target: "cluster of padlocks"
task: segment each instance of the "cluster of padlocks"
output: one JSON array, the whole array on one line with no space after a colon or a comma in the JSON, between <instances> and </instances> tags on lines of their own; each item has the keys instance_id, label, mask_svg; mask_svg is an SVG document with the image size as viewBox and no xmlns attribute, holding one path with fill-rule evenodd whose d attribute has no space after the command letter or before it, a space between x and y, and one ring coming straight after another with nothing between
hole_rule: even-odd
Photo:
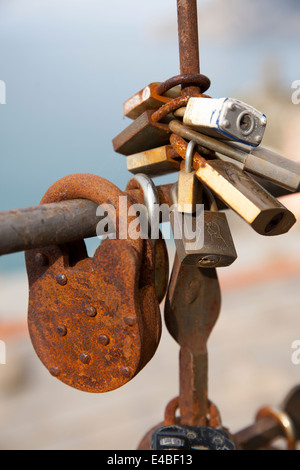
<instances>
[{"instance_id":1,"label":"cluster of padlocks","mask_svg":"<svg viewBox=\"0 0 300 470\"><path fill-rule=\"evenodd\" d=\"M295 216L256 180L257 176L294 192L299 188L300 166L260 147L266 126L266 116L238 99L214 99L204 94L210 84L206 76L197 74L175 76L163 83L152 83L124 103L124 115L133 121L113 141L115 151L126 156L128 170L133 174L124 192L102 177L87 174L71 175L54 183L42 199L42 205L73 199L88 199L100 205L111 206L120 214L120 198L126 196L126 211L130 215L130 208L137 202L146 206L148 226L141 237L131 237L128 230L120 237L120 223L116 224L114 237L108 236L100 245L92 258L88 257L84 240L26 251L26 261L30 287L29 300L29 331L37 354L52 375L68 385L87 392L108 392L126 384L149 362L155 353L161 337L161 318L160 305L164 300L164 313L167 329L180 347L180 395L167 406L165 420L153 429L141 443L140 448L187 448L232 449L239 444L223 426L218 409L208 398L207 341L220 313L221 297L216 268L232 265L237 256L225 210L232 209L260 235L271 236L286 233L296 222ZM175 241L176 252L170 280L167 246L159 230L159 237L151 237L154 207L164 203L170 208L169 217ZM177 175L173 184L155 185L153 178L170 173ZM184 226L190 227L193 235L200 235L194 244ZM196 93L183 93L183 86L198 88ZM127 229L133 216L128 215ZM181 417L175 417L178 408Z\"/></svg>"}]
</instances>

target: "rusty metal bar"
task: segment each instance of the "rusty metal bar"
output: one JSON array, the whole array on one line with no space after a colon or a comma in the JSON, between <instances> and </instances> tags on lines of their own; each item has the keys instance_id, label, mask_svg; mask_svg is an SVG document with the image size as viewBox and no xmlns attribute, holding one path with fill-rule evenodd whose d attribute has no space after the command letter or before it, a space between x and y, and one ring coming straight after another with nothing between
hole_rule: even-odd
<instances>
[{"instance_id":1,"label":"rusty metal bar","mask_svg":"<svg viewBox=\"0 0 300 470\"><path fill-rule=\"evenodd\" d=\"M178 31L179 48L180 70L180 74L200 74L199 44L198 39L198 27L197 4L197 0L177 0L177 9ZM186 95L200 92L199 88L190 86L186 86L182 85L182 94Z\"/></svg>"},{"instance_id":2,"label":"rusty metal bar","mask_svg":"<svg viewBox=\"0 0 300 470\"><path fill-rule=\"evenodd\" d=\"M198 31L197 8L197 0L177 0L178 35L179 39L180 70L181 74L193 74L200 73L199 47L198 44Z\"/></svg>"},{"instance_id":3,"label":"rusty metal bar","mask_svg":"<svg viewBox=\"0 0 300 470\"><path fill-rule=\"evenodd\" d=\"M101 219L101 216L96 216L97 204L87 199L75 199L60 202L4 211L0 212L0 256L3 255L51 245L71 242L96 236L96 228ZM172 204L169 197L170 184L157 186L157 188L160 204ZM135 201L141 204L144 202L143 195L140 190L135 189L124 192L124 195L128 194ZM163 214L161 222L168 222L167 214Z\"/></svg>"},{"instance_id":4,"label":"rusty metal bar","mask_svg":"<svg viewBox=\"0 0 300 470\"><path fill-rule=\"evenodd\" d=\"M56 203L48 204L0 212L0 255L8 254L46 246L74 241L95 236L97 223L100 221L100 216L96 217L97 204L87 200L80 199Z\"/></svg>"},{"instance_id":5,"label":"rusty metal bar","mask_svg":"<svg viewBox=\"0 0 300 470\"><path fill-rule=\"evenodd\" d=\"M236 433L233 437L238 446L244 450L256 450L260 448L268 446L272 440L278 437L283 437L284 434L280 425L270 418L263 418L252 425Z\"/></svg>"}]
</instances>

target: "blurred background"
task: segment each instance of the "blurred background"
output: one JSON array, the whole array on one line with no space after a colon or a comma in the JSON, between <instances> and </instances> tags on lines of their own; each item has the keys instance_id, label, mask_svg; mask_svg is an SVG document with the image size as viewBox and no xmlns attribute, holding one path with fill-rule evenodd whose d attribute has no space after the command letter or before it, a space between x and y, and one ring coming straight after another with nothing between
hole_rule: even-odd
<instances>
[{"instance_id":1,"label":"blurred background","mask_svg":"<svg viewBox=\"0 0 300 470\"><path fill-rule=\"evenodd\" d=\"M124 157L113 152L112 139L130 123L122 115L122 103L148 83L164 80L179 73L176 1L96 0L0 0L0 79L6 83L6 105L0 105L0 210L36 205L51 184L69 173L84 172L98 174L124 189L129 178ZM178 392L178 346L164 328L160 345L154 358L138 376L124 387L108 394L91 395L71 389L51 377L36 356L29 340L26 323L28 290L23 253L0 257L0 339L6 343L6 365L0 365L0 449L135 449L144 434L162 420L165 406ZM221 316L209 340L210 368L210 397L220 409L224 424L234 432L252 423L257 409L264 404L278 405L290 389L300 381L300 366L292 363L292 342L300 338L299 306L300 302L300 281L299 222L284 236L267 238L255 233L231 211L227 211L239 258L231 267L218 270L223 296ZM215 98L229 96L241 99L263 111L268 116L268 127L262 145L300 162L300 105L292 104L292 82L300 79L300 3L296 0L199 0L198 5L201 72L210 77L212 83L209 93ZM299 217L300 213L299 195L283 197L281 201ZM156 179L157 184L173 182L175 175ZM169 243L170 262L175 248Z\"/></svg>"}]
</instances>

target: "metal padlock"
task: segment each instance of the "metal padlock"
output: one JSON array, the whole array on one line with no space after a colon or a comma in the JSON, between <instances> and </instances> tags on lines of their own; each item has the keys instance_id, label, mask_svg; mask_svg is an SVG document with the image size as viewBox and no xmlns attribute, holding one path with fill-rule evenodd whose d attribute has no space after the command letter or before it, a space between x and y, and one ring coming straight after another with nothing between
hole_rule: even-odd
<instances>
[{"instance_id":1,"label":"metal padlock","mask_svg":"<svg viewBox=\"0 0 300 470\"><path fill-rule=\"evenodd\" d=\"M212 450L216 451L235 450L235 446L233 442L229 440L227 432L222 429L217 429L201 426L192 426L168 425L160 428L153 433L151 441L151 450L181 450L179 451L188 450Z\"/></svg>"},{"instance_id":2,"label":"metal padlock","mask_svg":"<svg viewBox=\"0 0 300 470\"><path fill-rule=\"evenodd\" d=\"M236 260L237 255L227 219L226 214L217 210L216 204L211 204L211 210L204 210L204 206L194 214L184 214L183 216L176 210L177 190L176 184L172 189L172 197L174 204L173 210L170 213L170 220L173 232L176 249L179 260L184 264L197 265L204 268L221 267L229 266Z\"/></svg>"},{"instance_id":3,"label":"metal padlock","mask_svg":"<svg viewBox=\"0 0 300 470\"><path fill-rule=\"evenodd\" d=\"M222 155L222 154L239 162L243 165L243 170L268 180L276 184L293 192L299 192L300 188L300 163L293 161L262 147L244 147L243 149L231 143L226 143L195 131L183 125L178 121L173 121L170 125L173 129L175 133L186 139L195 141L196 143Z\"/></svg>"},{"instance_id":4,"label":"metal padlock","mask_svg":"<svg viewBox=\"0 0 300 470\"><path fill-rule=\"evenodd\" d=\"M63 245L51 246L26 252L26 264L29 281L29 297L28 322L30 337L37 355L52 375L66 384L82 391L91 392L106 392L122 386L134 377L149 361L155 352L159 342L161 331L161 322L159 306L155 293L154 276L154 247L150 240L124 238L118 239L120 226L116 223L116 239L103 240L92 258L88 257L85 245L83 240ZM111 183L100 177L87 174L78 174L63 178L50 187L41 202L46 203L58 202L62 200L83 198L91 200L100 205L107 204L119 215L120 198L125 196L127 212L133 202L128 196Z\"/></svg>"},{"instance_id":5,"label":"metal padlock","mask_svg":"<svg viewBox=\"0 0 300 470\"><path fill-rule=\"evenodd\" d=\"M197 177L196 173L193 169L193 153L196 142L190 141L187 147L185 161L181 163L181 168L178 177L178 195L177 199L178 211L186 213L192 214L196 212L196 205L200 203L202 194L202 186Z\"/></svg>"},{"instance_id":6,"label":"metal padlock","mask_svg":"<svg viewBox=\"0 0 300 470\"><path fill-rule=\"evenodd\" d=\"M196 450L235 450L235 445L232 439L232 436L228 429L223 426L219 410L215 404L209 399L206 420L206 425L190 424L183 424L182 419L180 405L180 396L171 400L165 408L165 421L152 430L152 436L151 443L153 449L158 449L157 445L162 449L173 448L181 449L188 448ZM175 414L180 410L180 415ZM177 436L178 440L175 440Z\"/></svg>"},{"instance_id":7,"label":"metal padlock","mask_svg":"<svg viewBox=\"0 0 300 470\"><path fill-rule=\"evenodd\" d=\"M262 235L268 236L279 235L285 233L295 224L296 220L295 216L282 204L261 186L248 174L232 163L220 160L210 161L210 166L212 172L201 167L197 172L197 176L228 205L239 215L250 224L255 231ZM217 183L216 178L218 178L219 184Z\"/></svg>"},{"instance_id":8,"label":"metal padlock","mask_svg":"<svg viewBox=\"0 0 300 470\"><path fill-rule=\"evenodd\" d=\"M197 97L195 98L190 98L187 104L183 119L183 123L202 133L224 140L229 140L236 141L253 146L258 146L261 142L266 128L267 120L265 115L251 106L238 100L230 98L210 99Z\"/></svg>"},{"instance_id":9,"label":"metal padlock","mask_svg":"<svg viewBox=\"0 0 300 470\"><path fill-rule=\"evenodd\" d=\"M127 163L127 170L134 174L142 173L152 177L159 176L176 172L180 170L180 163L182 160L170 145L166 145L168 146L163 146L128 156L126 159Z\"/></svg>"},{"instance_id":10,"label":"metal padlock","mask_svg":"<svg viewBox=\"0 0 300 470\"><path fill-rule=\"evenodd\" d=\"M282 204L245 172L239 168L233 163L220 160L215 160L207 161L196 152L194 155L194 167L196 162L197 169L196 174L200 181L212 191L216 196L245 220L258 233L265 236L273 236L285 233L295 224L296 220L295 216ZM179 135L172 134L170 141L180 156L185 157L187 144ZM176 133L175 129L180 131L180 126L177 126L177 121L170 123L170 128Z\"/></svg>"},{"instance_id":11,"label":"metal padlock","mask_svg":"<svg viewBox=\"0 0 300 470\"><path fill-rule=\"evenodd\" d=\"M123 112L124 116L134 119L138 117L143 113L148 110L152 110L157 109L164 104L177 97L181 95L181 90L180 86L173 87L171 90L166 91L164 95L159 95L156 90L158 86L162 82L155 82L150 84L135 94L130 98L124 102L123 107Z\"/></svg>"},{"instance_id":12,"label":"metal padlock","mask_svg":"<svg viewBox=\"0 0 300 470\"><path fill-rule=\"evenodd\" d=\"M143 113L117 136L113 140L113 145L115 152L122 154L126 156L141 152L169 144L170 131L167 123L159 122L155 122L150 118L154 111L152 110L148 110Z\"/></svg>"}]
</instances>

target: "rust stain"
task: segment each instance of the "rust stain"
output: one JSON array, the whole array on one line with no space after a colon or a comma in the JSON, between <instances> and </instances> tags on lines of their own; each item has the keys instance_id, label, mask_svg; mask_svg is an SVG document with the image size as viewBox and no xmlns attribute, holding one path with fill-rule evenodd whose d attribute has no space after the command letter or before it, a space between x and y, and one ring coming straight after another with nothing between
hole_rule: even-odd
<instances>
[{"instance_id":1,"label":"rust stain","mask_svg":"<svg viewBox=\"0 0 300 470\"><path fill-rule=\"evenodd\" d=\"M196 73L182 73L182 74L174 76L168 79L164 82L159 84L156 89L156 94L162 95L172 88L179 85L183 87L187 86L189 87L196 86L196 94L199 95L199 93L203 94L210 86L210 82L209 78L204 75ZM192 93L189 95L192 96Z\"/></svg>"}]
</instances>

